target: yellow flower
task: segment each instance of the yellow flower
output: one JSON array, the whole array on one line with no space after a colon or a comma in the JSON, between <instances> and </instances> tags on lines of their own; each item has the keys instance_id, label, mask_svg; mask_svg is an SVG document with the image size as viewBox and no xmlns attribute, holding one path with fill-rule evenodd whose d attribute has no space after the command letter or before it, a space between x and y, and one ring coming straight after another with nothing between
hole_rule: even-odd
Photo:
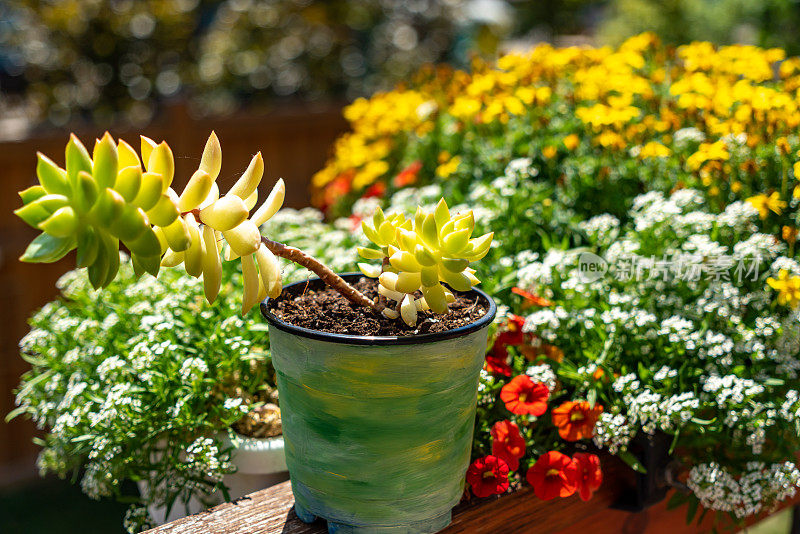
<instances>
[{"instance_id":1,"label":"yellow flower","mask_svg":"<svg viewBox=\"0 0 800 534\"><path fill-rule=\"evenodd\" d=\"M357 173L352 182L353 188L358 189L368 186L374 182L388 171L389 167L388 163L382 160L374 160L376 161L371 161L364 166L364 168Z\"/></svg>"},{"instance_id":2,"label":"yellow flower","mask_svg":"<svg viewBox=\"0 0 800 534\"><path fill-rule=\"evenodd\" d=\"M481 109L482 105L480 100L476 98L468 96L458 96L449 110L452 115L457 118L463 120L470 120L478 114Z\"/></svg>"},{"instance_id":3,"label":"yellow flower","mask_svg":"<svg viewBox=\"0 0 800 534\"><path fill-rule=\"evenodd\" d=\"M696 152L687 159L687 163L690 169L696 171L707 161L718 160L726 161L729 159L730 155L725 145L724 141L720 140L713 143L702 143Z\"/></svg>"},{"instance_id":4,"label":"yellow flower","mask_svg":"<svg viewBox=\"0 0 800 534\"><path fill-rule=\"evenodd\" d=\"M570 134L564 138L563 142L566 148L571 151L575 149L579 144L580 141L578 136L575 134Z\"/></svg>"},{"instance_id":5,"label":"yellow flower","mask_svg":"<svg viewBox=\"0 0 800 534\"><path fill-rule=\"evenodd\" d=\"M639 157L643 159L652 158L661 158L670 156L672 152L667 146L655 141L651 141L644 145L639 153Z\"/></svg>"},{"instance_id":6,"label":"yellow flower","mask_svg":"<svg viewBox=\"0 0 800 534\"><path fill-rule=\"evenodd\" d=\"M793 163L793 170L795 178L799 179L800 181L800 161Z\"/></svg>"},{"instance_id":7,"label":"yellow flower","mask_svg":"<svg viewBox=\"0 0 800 534\"><path fill-rule=\"evenodd\" d=\"M769 286L778 292L778 296L777 300L780 305L786 305L792 308L797 308L800 303L800 276L791 276L787 270L781 269L779 273L778 279L768 277L767 282Z\"/></svg>"},{"instance_id":8,"label":"yellow flower","mask_svg":"<svg viewBox=\"0 0 800 534\"><path fill-rule=\"evenodd\" d=\"M772 192L769 196L762 194L756 195L747 199L750 204L758 210L761 219L766 219L770 211L774 212L775 214L780 215L783 209L787 206L787 202L780 200L779 194L776 192Z\"/></svg>"},{"instance_id":9,"label":"yellow flower","mask_svg":"<svg viewBox=\"0 0 800 534\"><path fill-rule=\"evenodd\" d=\"M784 154L788 154L791 149L787 138L782 136L776 140L776 147Z\"/></svg>"},{"instance_id":10,"label":"yellow flower","mask_svg":"<svg viewBox=\"0 0 800 534\"><path fill-rule=\"evenodd\" d=\"M542 153L545 159L551 159L555 157L557 153L557 151L556 147L552 146L547 146L542 149Z\"/></svg>"},{"instance_id":11,"label":"yellow flower","mask_svg":"<svg viewBox=\"0 0 800 534\"><path fill-rule=\"evenodd\" d=\"M795 243L799 232L797 228L788 226L782 226L782 236L785 241L791 245Z\"/></svg>"},{"instance_id":12,"label":"yellow flower","mask_svg":"<svg viewBox=\"0 0 800 534\"><path fill-rule=\"evenodd\" d=\"M438 177L443 178L447 178L456 172L460 163L461 159L459 156L455 156L448 161L439 165L436 169L435 173Z\"/></svg>"}]
</instances>

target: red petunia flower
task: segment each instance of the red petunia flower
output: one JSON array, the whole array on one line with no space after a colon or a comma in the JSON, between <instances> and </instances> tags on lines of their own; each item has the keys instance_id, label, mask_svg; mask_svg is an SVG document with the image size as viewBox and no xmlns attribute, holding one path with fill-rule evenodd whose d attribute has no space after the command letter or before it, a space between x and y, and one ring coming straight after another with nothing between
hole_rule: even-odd
<instances>
[{"instance_id":1,"label":"red petunia flower","mask_svg":"<svg viewBox=\"0 0 800 534\"><path fill-rule=\"evenodd\" d=\"M583 501L588 501L596 490L602 485L602 474L600 461L598 456L593 454L579 452L573 455L573 460L579 469L578 486L578 490L580 497Z\"/></svg>"},{"instance_id":2,"label":"red petunia flower","mask_svg":"<svg viewBox=\"0 0 800 534\"><path fill-rule=\"evenodd\" d=\"M486 364L486 370L491 373L510 377L512 373L512 369L508 362L509 355L506 346L496 340L491 349L485 356Z\"/></svg>"},{"instance_id":3,"label":"red petunia flower","mask_svg":"<svg viewBox=\"0 0 800 534\"><path fill-rule=\"evenodd\" d=\"M552 306L554 304L547 299L534 294L524 290L518 287L514 287L510 290L514 293L521 296L525 299L525 304L529 306L548 307Z\"/></svg>"},{"instance_id":4,"label":"red petunia flower","mask_svg":"<svg viewBox=\"0 0 800 534\"><path fill-rule=\"evenodd\" d=\"M505 404L506 408L511 412L520 415L530 414L536 416L544 414L547 409L547 401L549 397L549 389L544 383L534 383L529 376L523 374L515 377L501 389L500 398Z\"/></svg>"},{"instance_id":5,"label":"red petunia flower","mask_svg":"<svg viewBox=\"0 0 800 534\"><path fill-rule=\"evenodd\" d=\"M383 182L376 182L366 189L366 190L361 198L365 198L382 197L385 193L387 189L387 185Z\"/></svg>"},{"instance_id":6,"label":"red petunia flower","mask_svg":"<svg viewBox=\"0 0 800 534\"><path fill-rule=\"evenodd\" d=\"M552 411L552 420L555 426L558 427L560 437L568 441L575 441L592 437L594 433L594 427L600 415L603 411L602 405L596 404L592 408L589 402L585 401L574 402L568 400Z\"/></svg>"},{"instance_id":7,"label":"red petunia flower","mask_svg":"<svg viewBox=\"0 0 800 534\"><path fill-rule=\"evenodd\" d=\"M335 204L345 195L351 191L352 187L351 183L355 173L355 171L351 169L340 174L329 184L325 188L322 193L322 201L323 211L325 211L331 206Z\"/></svg>"},{"instance_id":8,"label":"red petunia flower","mask_svg":"<svg viewBox=\"0 0 800 534\"><path fill-rule=\"evenodd\" d=\"M537 461L527 472L526 479L532 487L537 497L543 500L549 500L558 496L567 497L573 494L577 490L580 472L578 466L571 458L557 451L550 451L540 457Z\"/></svg>"},{"instance_id":9,"label":"red petunia flower","mask_svg":"<svg viewBox=\"0 0 800 534\"><path fill-rule=\"evenodd\" d=\"M510 470L515 471L519 468L519 460L524 455L526 446L525 441L516 424L508 420L504 420L495 423L491 428L492 442L492 454L497 457L505 461L508 465Z\"/></svg>"},{"instance_id":10,"label":"red petunia flower","mask_svg":"<svg viewBox=\"0 0 800 534\"><path fill-rule=\"evenodd\" d=\"M477 497L486 497L490 495L503 493L509 488L509 482L508 478L509 468L505 461L492 455L488 455L481 458L476 459L469 467L466 474L466 481L469 483L473 493Z\"/></svg>"},{"instance_id":11,"label":"red petunia flower","mask_svg":"<svg viewBox=\"0 0 800 534\"><path fill-rule=\"evenodd\" d=\"M417 181L417 175L423 166L421 161L418 160L413 162L401 171L393 180L393 185L396 187L402 187L413 184Z\"/></svg>"}]
</instances>

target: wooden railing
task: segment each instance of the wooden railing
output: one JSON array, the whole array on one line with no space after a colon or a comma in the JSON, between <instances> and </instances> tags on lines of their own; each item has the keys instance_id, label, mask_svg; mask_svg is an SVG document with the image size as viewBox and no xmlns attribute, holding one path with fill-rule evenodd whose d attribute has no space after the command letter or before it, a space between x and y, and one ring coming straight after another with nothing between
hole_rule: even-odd
<instances>
[{"instance_id":1,"label":"wooden railing","mask_svg":"<svg viewBox=\"0 0 800 534\"><path fill-rule=\"evenodd\" d=\"M298 105L278 109L242 112L220 119L193 119L179 104L168 109L143 132L156 140L168 140L176 156L176 187L182 187L197 165L206 139L212 129L217 132L223 146L223 166L219 181L224 192L246 167L252 154L259 150L263 153L266 169L262 191L265 195L276 179L283 176L287 183L286 206L301 207L309 204L308 188L311 175L322 167L332 142L346 127L339 104ZM75 263L72 257L50 265L22 265L17 259L36 233L11 212L21 205L16 192L36 183L35 168L37 150L46 154L63 165L64 147L68 138L68 130L50 130L24 140L0 143L0 316L0 420L14 407L12 390L18 386L20 376L28 367L18 354L17 343L28 330L26 322L29 315L56 295L55 280ZM33 461L38 451L31 441L35 429L28 421L17 420L7 424L0 422L0 486L15 479L36 476ZM85 126L75 131L88 147L103 131ZM122 137L138 146L137 132L111 129L114 137Z\"/></svg>"},{"instance_id":2,"label":"wooden railing","mask_svg":"<svg viewBox=\"0 0 800 534\"><path fill-rule=\"evenodd\" d=\"M576 494L568 498L543 501L536 498L530 487L525 486L512 493L499 497L461 502L453 511L453 522L440 534L584 534L691 534L711 531L716 515L709 512L701 523L686 524L686 506L671 510L666 509L667 499L643 511L631 512L616 509L615 505L625 493L631 491L633 472L616 459L610 458L604 460L604 484L591 500L583 503ZM289 481L254 493L233 502L220 505L205 512L178 520L147 531L151 534L322 534L328 531L323 520L308 525L300 521L293 511L293 497ZM722 532L732 532L739 529L725 523ZM800 499L784 503L783 507L792 506ZM749 524L756 522L761 517L750 519Z\"/></svg>"}]
</instances>

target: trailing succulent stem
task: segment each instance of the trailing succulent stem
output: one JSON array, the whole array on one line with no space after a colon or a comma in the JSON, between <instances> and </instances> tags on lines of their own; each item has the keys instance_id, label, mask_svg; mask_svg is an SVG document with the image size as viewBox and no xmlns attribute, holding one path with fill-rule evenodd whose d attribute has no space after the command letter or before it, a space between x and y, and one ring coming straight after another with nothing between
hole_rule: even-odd
<instances>
[{"instance_id":1,"label":"trailing succulent stem","mask_svg":"<svg viewBox=\"0 0 800 534\"><path fill-rule=\"evenodd\" d=\"M359 264L365 274L380 278L380 297L375 303L316 259L302 251L262 236L258 229L281 208L285 195L284 181L279 179L264 202L251 214L258 200L257 188L263 176L264 162L259 151L238 180L222 197L216 179L220 172L222 153L218 137L212 132L205 146L198 166L180 195L171 187L176 169L171 148L141 135L139 154L124 140L115 141L108 132L95 142L92 155L73 134L66 147L65 169L39 153L37 171L40 184L19 193L24 205L14 212L25 222L42 231L19 259L28 262L54 262L77 248L77 265L87 268L90 282L96 288L106 287L118 274L120 242L130 251L135 273L157 275L161 266L173 267L182 264L189 275L203 280L206 299L213 303L220 289L223 260L240 259L243 276L242 314L247 313L258 301L281 294L282 278L277 256L293 261L317 274L321 280L355 304L415 325L418 309L446 313L453 296L439 281L464 292L478 282L468 265L488 252L492 234L470 239L475 224L471 212L451 218L443 199L434 212L426 215L419 209L413 221L398 213L388 217L379 209L370 225L362 225L367 236L379 249L359 249L361 256L382 260L382 266L375 268Z\"/></svg>"},{"instance_id":2,"label":"trailing succulent stem","mask_svg":"<svg viewBox=\"0 0 800 534\"><path fill-rule=\"evenodd\" d=\"M334 289L351 302L357 305L370 308L377 312L381 312L384 306L371 300L366 296L348 283L320 261L299 249L262 237L262 243L275 255L291 261L304 267L318 276L325 284Z\"/></svg>"}]
</instances>

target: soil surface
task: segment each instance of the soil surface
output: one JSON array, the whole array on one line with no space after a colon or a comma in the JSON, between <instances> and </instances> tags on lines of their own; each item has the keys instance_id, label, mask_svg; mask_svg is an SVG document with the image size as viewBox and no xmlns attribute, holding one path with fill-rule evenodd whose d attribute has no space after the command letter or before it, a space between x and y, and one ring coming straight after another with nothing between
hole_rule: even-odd
<instances>
[{"instance_id":1,"label":"soil surface","mask_svg":"<svg viewBox=\"0 0 800 534\"><path fill-rule=\"evenodd\" d=\"M269 301L271 312L277 317L290 324L301 327L330 333L365 336L406 336L447 331L474 323L487 312L487 304L479 299L478 294L454 292L456 300L449 305L450 310L449 314L439 315L430 311L418 312L418 323L412 328L399 319L392 320L375 313L370 309L352 304L337 292L329 287L315 288L313 282L308 284L299 284L288 290L286 288L278 298ZM378 280L361 277L353 286L373 300L378 297Z\"/></svg>"}]
</instances>

